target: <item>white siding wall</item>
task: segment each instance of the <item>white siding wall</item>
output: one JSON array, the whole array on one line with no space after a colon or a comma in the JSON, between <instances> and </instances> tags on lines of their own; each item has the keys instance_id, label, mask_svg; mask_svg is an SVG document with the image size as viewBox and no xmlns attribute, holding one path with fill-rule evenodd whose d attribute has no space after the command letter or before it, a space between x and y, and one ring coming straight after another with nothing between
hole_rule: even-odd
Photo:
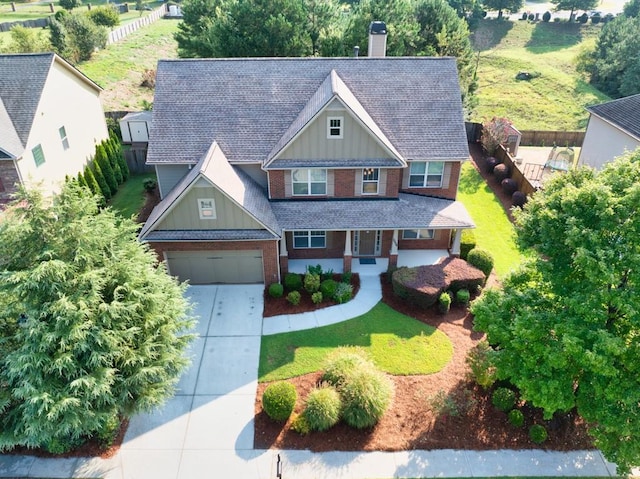
<instances>
[{"instance_id":1,"label":"white siding wall","mask_svg":"<svg viewBox=\"0 0 640 479\"><path fill-rule=\"evenodd\" d=\"M46 195L59 191L66 175L75 176L82 170L87 162L94 154L96 145L109 136L98 92L66 68L55 62L51 69L36 112L33 125L24 154L18 164L22 179L28 187L40 184ZM32 149L41 144L44 153L45 163L37 167L34 161ZM70 148L64 150L58 129L63 126L65 127Z\"/></svg>"},{"instance_id":2,"label":"white siding wall","mask_svg":"<svg viewBox=\"0 0 640 479\"><path fill-rule=\"evenodd\" d=\"M625 153L625 151L632 151L640 146L640 140L633 138L600 118L592 114L590 117L584 141L580 152L579 163L581 165L590 166L597 169L601 169L604 164L611 161Z\"/></svg>"}]
</instances>

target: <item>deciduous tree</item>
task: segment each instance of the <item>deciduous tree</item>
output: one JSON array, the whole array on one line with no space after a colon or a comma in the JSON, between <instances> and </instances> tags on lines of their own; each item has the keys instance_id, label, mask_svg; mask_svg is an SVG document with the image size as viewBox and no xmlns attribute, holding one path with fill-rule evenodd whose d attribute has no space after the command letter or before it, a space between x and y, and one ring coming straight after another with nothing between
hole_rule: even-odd
<instances>
[{"instance_id":1,"label":"deciduous tree","mask_svg":"<svg viewBox=\"0 0 640 479\"><path fill-rule=\"evenodd\" d=\"M599 0L551 0L551 3L555 5L554 9L557 11L568 10L570 11L570 19L574 19L574 10L591 10L595 8L599 4Z\"/></svg>"},{"instance_id":2,"label":"deciduous tree","mask_svg":"<svg viewBox=\"0 0 640 479\"><path fill-rule=\"evenodd\" d=\"M519 11L524 5L524 0L483 0L482 5L483 3L484 8L488 10L498 11L498 18L501 19L503 15L503 10L506 10L512 13Z\"/></svg>"},{"instance_id":3,"label":"deciduous tree","mask_svg":"<svg viewBox=\"0 0 640 479\"><path fill-rule=\"evenodd\" d=\"M522 211L516 214L518 241L521 247L532 249L537 254L517 272L505 279L503 290L488 290L473 306L476 328L487 333L489 342L495 347L491 357L499 378L509 380L519 388L523 399L543 409L546 417L575 410L587 421L596 444L610 461L616 462L623 472L640 461L640 323L640 218L637 213L640 200L640 149L608 165L599 173L586 169L568 172L545 184L544 191L533 195Z\"/></svg>"},{"instance_id":4,"label":"deciduous tree","mask_svg":"<svg viewBox=\"0 0 640 479\"><path fill-rule=\"evenodd\" d=\"M53 452L62 452L92 436L108 441L117 430L120 418L158 406L173 394L176 381L187 363L183 353L191 338L187 331L191 324L186 315L188 310L182 287L158 264L155 254L137 240L138 225L131 220L118 218L110 209L99 210L97 198L75 182L69 182L52 202L44 201L40 193L21 191L16 202L5 214L0 226L0 303L0 406L0 451L18 446L43 447Z\"/></svg>"}]
</instances>

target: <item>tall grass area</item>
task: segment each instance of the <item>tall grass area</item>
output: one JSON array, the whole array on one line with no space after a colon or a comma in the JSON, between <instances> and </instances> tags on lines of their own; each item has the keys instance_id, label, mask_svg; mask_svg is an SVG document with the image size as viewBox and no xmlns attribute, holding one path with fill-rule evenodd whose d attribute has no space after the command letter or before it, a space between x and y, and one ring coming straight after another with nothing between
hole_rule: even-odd
<instances>
[{"instance_id":1,"label":"tall grass area","mask_svg":"<svg viewBox=\"0 0 640 479\"><path fill-rule=\"evenodd\" d=\"M472 118L476 122L496 116L508 117L520 130L584 130L589 117L584 107L610 100L607 96L588 84L576 70L576 56L586 47L593 46L602 25L554 22L499 21L493 19L481 21L472 38L475 48L479 53L478 73L479 85L478 95L479 104ZM517 73L522 71L528 72L538 76L530 80L516 80Z\"/></svg>"},{"instance_id":2,"label":"tall grass area","mask_svg":"<svg viewBox=\"0 0 640 479\"><path fill-rule=\"evenodd\" d=\"M524 258L516 246L515 241L515 230L500 202L486 183L470 162L465 162L462 168L457 199L462 202L470 214L477 227L474 231L477 246L489 251L494 259L494 271L501 277L517 267Z\"/></svg>"}]
</instances>

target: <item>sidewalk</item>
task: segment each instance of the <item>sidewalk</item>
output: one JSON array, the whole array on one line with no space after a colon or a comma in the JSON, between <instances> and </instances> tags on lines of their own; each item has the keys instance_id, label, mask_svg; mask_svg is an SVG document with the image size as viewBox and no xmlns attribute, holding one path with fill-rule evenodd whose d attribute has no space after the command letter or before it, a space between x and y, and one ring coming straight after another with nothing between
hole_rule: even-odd
<instances>
[{"instance_id":1,"label":"sidewalk","mask_svg":"<svg viewBox=\"0 0 640 479\"><path fill-rule=\"evenodd\" d=\"M382 298L378 275L362 275L360 292L352 302L301 315L261 318L263 286L191 286L188 293L196 305L194 313L199 316L197 331L200 336L189 349L194 363L180 380L177 395L158 411L133 417L119 453L110 459L90 458L44 459L31 456L0 455L0 478L198 479L202 478L277 479L279 471L282 479L374 479L440 477L559 476L615 476L615 465L606 462L599 451L548 452L540 450L512 451L417 450L394 452L337 452L315 453L305 450L253 450L254 404L258 373L260 335L309 328L339 322L365 313Z\"/></svg>"}]
</instances>

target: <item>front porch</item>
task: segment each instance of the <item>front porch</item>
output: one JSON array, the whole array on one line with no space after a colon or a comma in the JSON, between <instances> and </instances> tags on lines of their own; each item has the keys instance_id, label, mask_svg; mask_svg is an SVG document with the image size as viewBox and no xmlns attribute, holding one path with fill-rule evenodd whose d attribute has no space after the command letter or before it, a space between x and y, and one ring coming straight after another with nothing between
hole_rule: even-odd
<instances>
[{"instance_id":1,"label":"front porch","mask_svg":"<svg viewBox=\"0 0 640 479\"><path fill-rule=\"evenodd\" d=\"M449 252L445 249L425 249L421 250L402 250L398 251L398 267L404 266L411 267L425 265L436 264L441 258L449 256ZM344 271L343 258L337 258L327 259L325 258L320 258L316 259L288 259L288 268L290 272L299 273L305 273L308 265L314 265L321 264L323 271L332 270L336 273L341 273ZM375 264L361 264L360 258L353 258L352 263L352 272L362 275L378 275L388 270L388 258L376 257Z\"/></svg>"}]
</instances>

